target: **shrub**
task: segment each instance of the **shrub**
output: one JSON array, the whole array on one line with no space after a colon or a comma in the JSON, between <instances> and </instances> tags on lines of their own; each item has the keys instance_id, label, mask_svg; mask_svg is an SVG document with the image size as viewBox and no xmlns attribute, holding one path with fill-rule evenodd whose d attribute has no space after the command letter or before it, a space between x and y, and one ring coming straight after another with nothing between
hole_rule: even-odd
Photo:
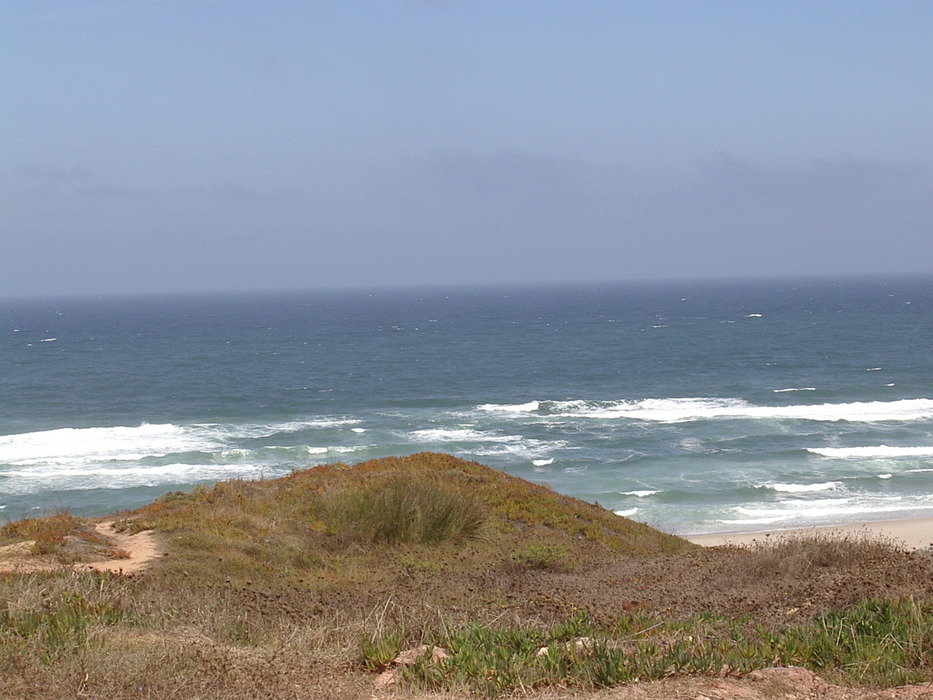
<instances>
[{"instance_id":1,"label":"shrub","mask_svg":"<svg viewBox=\"0 0 933 700\"><path fill-rule=\"evenodd\" d=\"M478 501L462 490L405 475L392 475L390 478L333 493L325 504L325 518L332 531L372 542L395 543L434 543L476 535L484 520L483 509Z\"/></svg>"},{"instance_id":2,"label":"shrub","mask_svg":"<svg viewBox=\"0 0 933 700\"><path fill-rule=\"evenodd\" d=\"M65 536L75 533L79 528L81 523L77 518L66 512L61 512L46 517L25 519L8 523L0 529L0 540L35 540L32 550L33 554L49 554L54 552L65 543Z\"/></svg>"}]
</instances>

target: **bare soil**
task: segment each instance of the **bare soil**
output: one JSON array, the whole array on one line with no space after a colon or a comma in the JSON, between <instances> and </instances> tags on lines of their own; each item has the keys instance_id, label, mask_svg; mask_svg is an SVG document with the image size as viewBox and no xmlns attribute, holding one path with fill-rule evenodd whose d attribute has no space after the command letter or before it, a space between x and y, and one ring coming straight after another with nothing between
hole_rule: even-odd
<instances>
[{"instance_id":1,"label":"bare soil","mask_svg":"<svg viewBox=\"0 0 933 700\"><path fill-rule=\"evenodd\" d=\"M36 541L28 540L0 547L0 573L7 572L25 573L54 571L69 567L77 571L93 571L132 574L142 571L155 559L164 554L153 532L145 531L134 534L117 532L112 521L96 523L94 530L105 540L103 544L93 544L76 537L66 537L66 541L57 554L39 555L32 553ZM81 560L72 563L73 558Z\"/></svg>"}]
</instances>

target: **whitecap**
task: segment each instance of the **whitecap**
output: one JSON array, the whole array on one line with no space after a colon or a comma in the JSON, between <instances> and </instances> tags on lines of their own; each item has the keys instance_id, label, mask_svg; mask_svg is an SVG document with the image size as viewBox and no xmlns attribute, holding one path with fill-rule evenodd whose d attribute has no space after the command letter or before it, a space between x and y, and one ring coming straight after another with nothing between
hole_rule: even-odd
<instances>
[{"instance_id":1,"label":"whitecap","mask_svg":"<svg viewBox=\"0 0 933 700\"><path fill-rule=\"evenodd\" d=\"M529 438L514 441L487 443L471 451L473 455L480 457L507 457L524 460L543 459L542 455L548 454L556 449L565 449L569 446L564 441L543 441Z\"/></svg>"},{"instance_id":2,"label":"whitecap","mask_svg":"<svg viewBox=\"0 0 933 700\"><path fill-rule=\"evenodd\" d=\"M816 391L816 387L801 387L797 388L792 388L774 389L772 393L802 392L803 391Z\"/></svg>"},{"instance_id":3,"label":"whitecap","mask_svg":"<svg viewBox=\"0 0 933 700\"><path fill-rule=\"evenodd\" d=\"M521 404L484 404L477 407L477 410L492 412L519 413L530 413L538 411L540 407L540 402L536 400Z\"/></svg>"},{"instance_id":4,"label":"whitecap","mask_svg":"<svg viewBox=\"0 0 933 700\"><path fill-rule=\"evenodd\" d=\"M808 452L824 457L840 459L871 459L933 457L933 446L896 447L884 445L869 446L842 448L807 448Z\"/></svg>"},{"instance_id":5,"label":"whitecap","mask_svg":"<svg viewBox=\"0 0 933 700\"><path fill-rule=\"evenodd\" d=\"M91 468L72 469L64 468L37 468L17 470L15 483L6 485L5 493L19 495L35 493L36 489L74 490L117 489L222 480L231 478L250 479L285 475L288 471L283 468L271 468L267 465L245 464L222 464L218 465L175 463L165 465L110 468L101 464Z\"/></svg>"},{"instance_id":6,"label":"whitecap","mask_svg":"<svg viewBox=\"0 0 933 700\"><path fill-rule=\"evenodd\" d=\"M358 433L362 433L367 432L365 428L354 427L350 429L353 432Z\"/></svg>"},{"instance_id":7,"label":"whitecap","mask_svg":"<svg viewBox=\"0 0 933 700\"><path fill-rule=\"evenodd\" d=\"M436 443L459 442L514 442L522 440L521 436L515 435L502 435L477 430L470 428L433 428L413 431L408 435L417 442Z\"/></svg>"},{"instance_id":8,"label":"whitecap","mask_svg":"<svg viewBox=\"0 0 933 700\"><path fill-rule=\"evenodd\" d=\"M751 314L747 314L746 318L761 318L763 315L760 313L749 313Z\"/></svg>"},{"instance_id":9,"label":"whitecap","mask_svg":"<svg viewBox=\"0 0 933 700\"><path fill-rule=\"evenodd\" d=\"M40 342L52 342L57 341L57 338L55 337L51 337L49 338L45 338L40 340Z\"/></svg>"},{"instance_id":10,"label":"whitecap","mask_svg":"<svg viewBox=\"0 0 933 700\"><path fill-rule=\"evenodd\" d=\"M775 521L797 519L825 519L837 522L855 517L862 517L923 510L929 510L930 505L905 503L900 496L881 498L865 498L861 499L849 498L805 500L789 500L776 505L756 507L752 506L742 506L731 509L743 520L721 521L725 523L740 524L751 524L755 521L763 522L768 519Z\"/></svg>"},{"instance_id":11,"label":"whitecap","mask_svg":"<svg viewBox=\"0 0 933 700\"><path fill-rule=\"evenodd\" d=\"M858 402L831 404L779 406L772 407L752 405L741 399L719 399L699 398L695 399L651 399L633 402L622 402L590 412L592 416L623 418L670 423L701 420L722 419L801 420L837 422L882 422L928 420L933 418L933 399L909 399L890 401Z\"/></svg>"},{"instance_id":12,"label":"whitecap","mask_svg":"<svg viewBox=\"0 0 933 700\"><path fill-rule=\"evenodd\" d=\"M886 480L891 479L893 475L890 473L884 473L886 474L881 474L877 475L879 479Z\"/></svg>"},{"instance_id":13,"label":"whitecap","mask_svg":"<svg viewBox=\"0 0 933 700\"><path fill-rule=\"evenodd\" d=\"M640 498L648 497L662 492L658 490L633 490L635 491L620 492L620 495L633 496Z\"/></svg>"},{"instance_id":14,"label":"whitecap","mask_svg":"<svg viewBox=\"0 0 933 700\"><path fill-rule=\"evenodd\" d=\"M808 493L835 490L843 485L839 482L832 481L828 482L809 484L779 483L768 484L764 486L777 492L790 493Z\"/></svg>"},{"instance_id":15,"label":"whitecap","mask_svg":"<svg viewBox=\"0 0 933 700\"><path fill-rule=\"evenodd\" d=\"M639 508L633 508L631 509L614 511L615 515L623 517L631 517L637 514Z\"/></svg>"},{"instance_id":16,"label":"whitecap","mask_svg":"<svg viewBox=\"0 0 933 700\"><path fill-rule=\"evenodd\" d=\"M678 442L678 446L685 451L694 453L704 451L703 443L701 439L693 437L685 438Z\"/></svg>"},{"instance_id":17,"label":"whitecap","mask_svg":"<svg viewBox=\"0 0 933 700\"><path fill-rule=\"evenodd\" d=\"M549 458L545 459L536 459L532 460L532 464L538 467L543 466L547 466L553 464L555 460L554 458Z\"/></svg>"},{"instance_id":18,"label":"whitecap","mask_svg":"<svg viewBox=\"0 0 933 700\"><path fill-rule=\"evenodd\" d=\"M63 428L19 434L0 436L0 463L16 465L88 463L103 461L135 461L148 456L162 456L181 452L214 451L223 445L218 435L206 431L169 424L144 424L134 427L126 426L79 428Z\"/></svg>"}]
</instances>

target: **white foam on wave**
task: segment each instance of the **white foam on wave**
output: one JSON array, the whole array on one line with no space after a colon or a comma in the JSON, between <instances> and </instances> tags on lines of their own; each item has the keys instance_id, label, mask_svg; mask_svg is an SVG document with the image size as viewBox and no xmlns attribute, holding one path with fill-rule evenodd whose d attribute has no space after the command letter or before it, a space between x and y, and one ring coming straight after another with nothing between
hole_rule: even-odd
<instances>
[{"instance_id":1,"label":"white foam on wave","mask_svg":"<svg viewBox=\"0 0 933 700\"><path fill-rule=\"evenodd\" d=\"M637 514L639 508L633 508L631 509L614 511L615 515L623 517L631 517Z\"/></svg>"},{"instance_id":2,"label":"white foam on wave","mask_svg":"<svg viewBox=\"0 0 933 700\"><path fill-rule=\"evenodd\" d=\"M620 495L633 496L640 498L645 498L662 492L658 490L633 490L635 491L620 492Z\"/></svg>"},{"instance_id":3,"label":"white foam on wave","mask_svg":"<svg viewBox=\"0 0 933 700\"><path fill-rule=\"evenodd\" d=\"M901 497L861 499L849 498L787 501L778 505L764 506L741 506L731 509L739 517L718 520L721 524L738 525L765 525L784 521L803 520L827 520L835 522L841 522L857 518L871 518L875 516L930 510L931 504L920 502L904 502Z\"/></svg>"},{"instance_id":4,"label":"white foam on wave","mask_svg":"<svg viewBox=\"0 0 933 700\"><path fill-rule=\"evenodd\" d=\"M218 438L202 430L181 427L171 424L144 424L134 427L125 426L82 428L63 428L29 433L0 436L0 463L17 465L90 463L104 461L135 461L148 456L164 456L173 453L216 450L222 443Z\"/></svg>"},{"instance_id":5,"label":"white foam on wave","mask_svg":"<svg viewBox=\"0 0 933 700\"><path fill-rule=\"evenodd\" d=\"M472 450L472 454L479 457L507 457L524 460L535 459L544 460L546 455L556 449L566 449L570 447L565 441L544 441L531 438L523 438L516 441L486 444Z\"/></svg>"},{"instance_id":6,"label":"white foam on wave","mask_svg":"<svg viewBox=\"0 0 933 700\"><path fill-rule=\"evenodd\" d=\"M186 453L216 453L224 460L241 461L249 456L250 451L236 443L242 441L298 432L303 430L340 427L359 423L356 419L324 417L319 419L259 424L199 424L185 425L144 423L137 426L119 426L76 428L63 428L0 436L0 464L21 467L48 465L65 465L82 466L113 462L135 462L149 458L159 458Z\"/></svg>"},{"instance_id":7,"label":"white foam on wave","mask_svg":"<svg viewBox=\"0 0 933 700\"><path fill-rule=\"evenodd\" d=\"M532 413L538 411L540 407L540 402L536 400L521 404L485 404L478 406L478 410L490 412L515 413Z\"/></svg>"},{"instance_id":8,"label":"white foam on wave","mask_svg":"<svg viewBox=\"0 0 933 700\"><path fill-rule=\"evenodd\" d=\"M434 428L417 430L409 433L409 437L416 442L431 444L461 443L475 446L466 448L472 455L479 457L509 457L526 460L537 459L547 459L547 454L556 449L568 448L569 444L564 441L544 441L512 434L502 434L478 430L468 427L458 428Z\"/></svg>"},{"instance_id":9,"label":"white foam on wave","mask_svg":"<svg viewBox=\"0 0 933 700\"><path fill-rule=\"evenodd\" d=\"M928 457L933 457L933 446L896 447L884 445L855 447L843 448L807 448L808 452L825 457L839 459L886 459Z\"/></svg>"},{"instance_id":10,"label":"white foam on wave","mask_svg":"<svg viewBox=\"0 0 933 700\"><path fill-rule=\"evenodd\" d=\"M232 437L239 438L255 438L270 437L277 434L289 434L303 431L345 427L359 424L361 420L343 417L322 417L312 419L288 421L276 423L248 424L236 425L219 425L210 426L227 433Z\"/></svg>"},{"instance_id":11,"label":"white foam on wave","mask_svg":"<svg viewBox=\"0 0 933 700\"><path fill-rule=\"evenodd\" d=\"M471 428L431 428L413 431L408 435L417 442L436 443L459 442L497 442L504 443L521 441L522 437L518 435L504 435L476 430Z\"/></svg>"},{"instance_id":12,"label":"white foam on wave","mask_svg":"<svg viewBox=\"0 0 933 700\"><path fill-rule=\"evenodd\" d=\"M746 402L736 399L675 398L671 399L646 399L642 400L605 402L575 401L562 401L554 402L547 406L549 415L563 417L603 419L628 419L658 422L677 422L722 416L749 406Z\"/></svg>"},{"instance_id":13,"label":"white foam on wave","mask_svg":"<svg viewBox=\"0 0 933 700\"><path fill-rule=\"evenodd\" d=\"M835 422L876 422L933 420L933 400L925 399L782 406L767 406L753 405L742 399L726 398L667 398L638 400L604 401L566 401L544 402L539 406L546 416L568 418L584 418L610 420L626 419L666 423L728 419L781 420L801 420Z\"/></svg>"},{"instance_id":14,"label":"white foam on wave","mask_svg":"<svg viewBox=\"0 0 933 700\"><path fill-rule=\"evenodd\" d=\"M812 484L780 483L765 484L764 487L778 492L787 493L810 493L834 490L842 486L841 482L832 481Z\"/></svg>"},{"instance_id":15,"label":"white foam on wave","mask_svg":"<svg viewBox=\"0 0 933 700\"><path fill-rule=\"evenodd\" d=\"M546 466L553 464L555 460L554 458L548 458L546 459L536 459L532 460L532 464L537 467Z\"/></svg>"},{"instance_id":16,"label":"white foam on wave","mask_svg":"<svg viewBox=\"0 0 933 700\"><path fill-rule=\"evenodd\" d=\"M773 392L774 393L804 392L816 391L816 387L801 387L797 388L791 387L793 388L774 389Z\"/></svg>"},{"instance_id":17,"label":"white foam on wave","mask_svg":"<svg viewBox=\"0 0 933 700\"><path fill-rule=\"evenodd\" d=\"M35 493L37 489L53 491L112 489L161 486L173 484L223 480L233 478L252 479L264 477L274 478L288 473L287 469L255 464L195 464L176 463L156 466L108 467L100 464L90 468L46 467L36 467L18 470L14 482L4 484L4 494L21 495Z\"/></svg>"}]
</instances>

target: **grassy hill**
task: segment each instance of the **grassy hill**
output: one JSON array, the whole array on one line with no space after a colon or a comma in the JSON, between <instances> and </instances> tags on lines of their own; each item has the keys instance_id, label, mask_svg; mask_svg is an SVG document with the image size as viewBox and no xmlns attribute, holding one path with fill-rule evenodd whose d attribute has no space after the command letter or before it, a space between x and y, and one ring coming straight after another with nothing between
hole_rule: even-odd
<instances>
[{"instance_id":1,"label":"grassy hill","mask_svg":"<svg viewBox=\"0 0 933 700\"><path fill-rule=\"evenodd\" d=\"M0 668L6 697L357 697L371 695L373 674L389 667L398 651L421 644L444 646L453 658L433 664L426 655L398 672L398 682L423 690L469 688L486 696L548 686L591 688L680 673L740 673L775 662L806 665L852 682L893 683L927 677L931 661L933 573L930 557L863 540L780 541L750 548L703 548L542 487L448 455L426 453L353 465L333 464L266 481L228 481L170 494L141 509L118 515L115 524L125 533L154 531L165 554L134 576L74 572L63 564L96 556L120 556L87 521L64 514L7 524L0 531L0 546L28 548L48 571L0 574Z\"/></svg>"},{"instance_id":2,"label":"grassy hill","mask_svg":"<svg viewBox=\"0 0 933 700\"><path fill-rule=\"evenodd\" d=\"M170 537L173 554L166 573L182 569L203 582L222 580L237 584L247 580L281 584L307 581L322 572L333 585L354 581L353 569L363 569L367 582L377 578L382 586L396 575L435 571L462 572L518 567L569 569L593 566L612 554L656 554L683 551L694 545L612 513L482 465L442 454L422 453L408 457L379 459L351 466L334 463L270 481L226 481L185 494L171 493L150 506L126 515L121 523L131 529L153 529Z\"/></svg>"}]
</instances>

